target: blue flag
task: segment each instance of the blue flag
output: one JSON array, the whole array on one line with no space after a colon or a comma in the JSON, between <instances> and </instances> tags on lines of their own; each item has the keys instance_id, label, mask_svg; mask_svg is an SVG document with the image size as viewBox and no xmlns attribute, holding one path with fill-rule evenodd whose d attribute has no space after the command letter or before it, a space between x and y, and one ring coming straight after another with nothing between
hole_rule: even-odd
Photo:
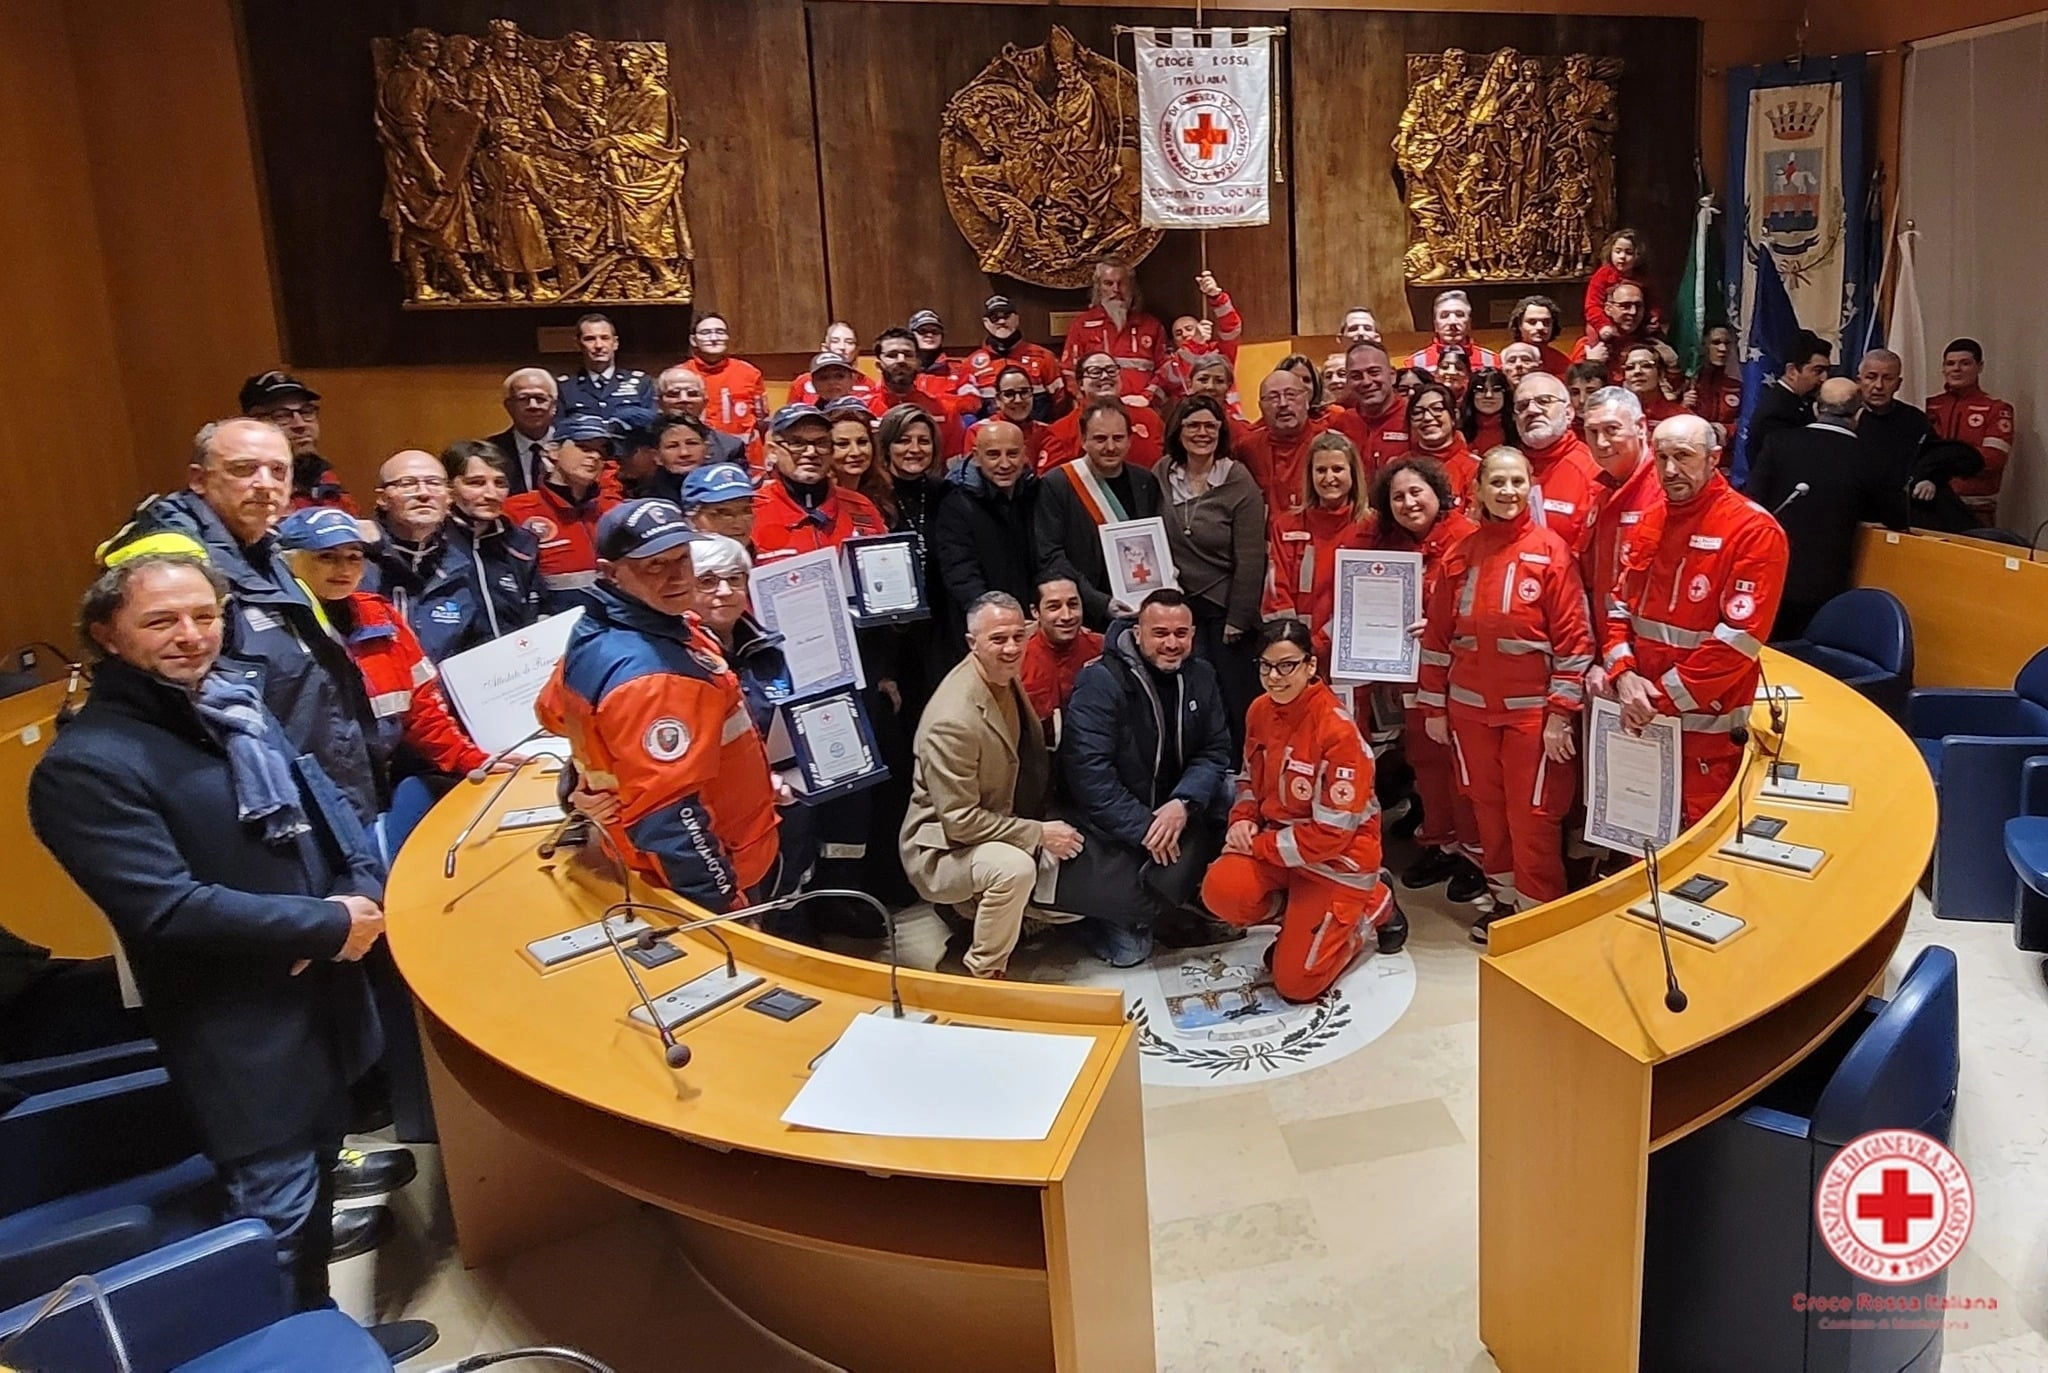
<instances>
[{"instance_id":1,"label":"blue flag","mask_svg":"<svg viewBox=\"0 0 2048 1373\"><path fill-rule=\"evenodd\" d=\"M1743 342L1742 403L1731 467L1734 484L1740 489L1747 477L1745 454L1750 417L1765 385L1782 373L1786 357L1801 327L1776 265L1765 245L1753 243L1749 249L1755 284L1752 313Z\"/></svg>"}]
</instances>

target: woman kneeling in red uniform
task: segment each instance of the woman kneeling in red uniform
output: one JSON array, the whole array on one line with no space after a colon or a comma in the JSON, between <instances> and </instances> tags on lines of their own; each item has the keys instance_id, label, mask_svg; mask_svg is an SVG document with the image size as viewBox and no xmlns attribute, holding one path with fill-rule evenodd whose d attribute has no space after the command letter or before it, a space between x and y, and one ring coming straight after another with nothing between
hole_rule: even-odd
<instances>
[{"instance_id":1,"label":"woman kneeling in red uniform","mask_svg":"<svg viewBox=\"0 0 2048 1373\"><path fill-rule=\"evenodd\" d=\"M1430 740L1451 747L1480 832L1484 870L1495 901L1471 932L1482 945L1491 919L1565 895L1561 823L1575 796L1574 720L1584 703L1584 676L1593 663L1593 643L1585 593L1571 549L1556 532L1530 519L1528 460L1517 450L1498 447L1484 455L1478 478L1479 527L1447 555L1433 604L1428 607L1418 699Z\"/></svg>"},{"instance_id":2,"label":"woman kneeling in red uniform","mask_svg":"<svg viewBox=\"0 0 2048 1373\"><path fill-rule=\"evenodd\" d=\"M1209 870L1201 889L1205 906L1218 918L1240 927L1280 919L1282 929L1270 955L1275 987L1290 1002L1312 1001L1329 988L1365 948L1367 935L1375 931L1379 952L1394 953L1404 945L1408 927L1381 872L1381 839L1371 754L1350 714L1319 676L1309 629L1298 619L1271 622L1261 631L1257 665L1265 691L1248 709L1245 765L1221 857Z\"/></svg>"}]
</instances>

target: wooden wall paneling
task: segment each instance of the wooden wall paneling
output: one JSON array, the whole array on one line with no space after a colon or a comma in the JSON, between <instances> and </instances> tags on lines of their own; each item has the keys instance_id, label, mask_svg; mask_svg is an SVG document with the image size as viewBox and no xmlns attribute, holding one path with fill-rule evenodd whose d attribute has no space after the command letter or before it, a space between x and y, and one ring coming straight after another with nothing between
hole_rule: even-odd
<instances>
[{"instance_id":1,"label":"wooden wall paneling","mask_svg":"<svg viewBox=\"0 0 2048 1373\"><path fill-rule=\"evenodd\" d=\"M1330 332L1352 304L1373 307L1386 331L1406 330L1408 315L1400 262L1408 241L1405 213L1394 171L1391 144L1406 97L1405 54L1463 47L1477 56L1509 45L1534 56L1584 52L1622 57L1616 179L1620 222L1641 229L1650 243L1657 294L1667 302L1681 272L1695 196L1693 152L1698 140L1701 24L1693 19L1410 12L1296 11L1291 15L1292 119L1297 156L1295 182L1297 325L1304 333Z\"/></svg>"},{"instance_id":2,"label":"wooden wall paneling","mask_svg":"<svg viewBox=\"0 0 2048 1373\"><path fill-rule=\"evenodd\" d=\"M808 8L830 298L834 317L850 321L865 341L918 308L933 307L944 319L956 350L978 338L982 300L999 291L1015 298L1028 336L1049 338L1049 313L1080 308L1085 295L985 274L948 212L939 184L939 115L951 94L975 76L1007 41L1027 48L1044 42L1053 24L1062 24L1091 50L1130 63L1130 40L1114 38L1114 24L1187 25L1187 10L997 5L814 2ZM1284 335L1292 312L1291 230L1284 187L1279 189L1273 224L1256 229L1218 230L1209 234L1209 263L1245 315L1250 336ZM1151 308L1163 318L1199 311L1197 236L1191 231L1170 231L1139 271ZM1205 23L1242 27L1275 22L1273 13L1213 10Z\"/></svg>"},{"instance_id":3,"label":"wooden wall paneling","mask_svg":"<svg viewBox=\"0 0 2048 1373\"><path fill-rule=\"evenodd\" d=\"M552 38L579 29L607 39L659 39L669 45L670 89L693 147L685 196L699 260L698 303L731 313L739 346L759 352L814 347L825 305L814 265L821 256L808 82L804 79L801 0L756 0L742 7L701 0L373 0L361 4L310 6L283 0L243 0L250 95L288 358L297 367L518 361L534 354L536 327L569 324L585 307L405 310L380 208L383 169L373 127L372 37L399 35L416 26L482 35L490 18L508 17L536 36ZM671 305L613 307L630 361L660 361L682 353L691 312Z\"/></svg>"}]
</instances>

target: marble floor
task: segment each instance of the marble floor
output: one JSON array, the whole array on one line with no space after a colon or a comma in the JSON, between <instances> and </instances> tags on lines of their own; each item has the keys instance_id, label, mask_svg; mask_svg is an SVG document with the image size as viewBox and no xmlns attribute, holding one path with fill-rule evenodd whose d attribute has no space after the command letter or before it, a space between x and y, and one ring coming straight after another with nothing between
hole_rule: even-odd
<instances>
[{"instance_id":1,"label":"marble floor","mask_svg":"<svg viewBox=\"0 0 2048 1373\"><path fill-rule=\"evenodd\" d=\"M1478 1341L1476 1279L1476 960L1465 909L1446 906L1439 890L1404 896L1419 984L1412 1006L1389 1033L1344 1060L1266 1084L1145 1090L1158 1367L1178 1373L1476 1373L1496 1367ZM684 1271L659 1216L645 1214L497 1268L465 1272L453 1256L430 1149L423 1176L400 1200L404 1234L378 1255L337 1268L338 1293L354 1315L421 1315L441 1323L442 1345L407 1367L426 1368L481 1351L543 1341L573 1344L628 1370L822 1368L802 1353L778 1347ZM1917 903L1893 976L1928 942L1951 946L1961 963L1964 1067L1955 1143L1975 1182L1979 1215L1968 1247L1951 1271L1950 1292L1996 1297L1998 1311L1962 1313L1969 1327L1949 1332L1944 1368L1952 1373L2035 1373L2048 1368L2048 1001L2039 958L2013 949L2008 926L1937 922ZM927 911L905 923L905 962L936 961L944 929ZM1041 954L1047 970L1069 960Z\"/></svg>"}]
</instances>

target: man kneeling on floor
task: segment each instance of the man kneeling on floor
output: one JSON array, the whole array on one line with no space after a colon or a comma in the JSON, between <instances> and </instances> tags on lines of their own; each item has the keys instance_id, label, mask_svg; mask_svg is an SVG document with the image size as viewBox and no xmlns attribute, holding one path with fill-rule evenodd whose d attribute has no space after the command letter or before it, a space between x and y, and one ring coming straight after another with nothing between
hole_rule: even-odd
<instances>
[{"instance_id":1,"label":"man kneeling on floor","mask_svg":"<svg viewBox=\"0 0 2048 1373\"><path fill-rule=\"evenodd\" d=\"M1248 711L1245 763L1221 858L1209 869L1202 887L1205 904L1218 918L1239 926L1281 919L1281 931L1269 957L1276 990L1290 1002L1312 1001L1330 987L1375 938L1379 952L1394 953L1404 945L1408 927L1383 876L1379 808L1374 796L1374 761L1357 725L1332 689L1320 680L1309 628L1297 619L1270 622L1261 634L1257 664L1265 692Z\"/></svg>"},{"instance_id":2,"label":"man kneeling on floor","mask_svg":"<svg viewBox=\"0 0 2048 1373\"><path fill-rule=\"evenodd\" d=\"M1060 757L1074 821L1087 841L1079 858L1062 864L1054 909L1084 917L1079 932L1090 953L1115 967L1132 967L1150 957L1155 925L1174 944L1211 943L1237 936L1194 906L1204 871L1221 852L1232 748L1220 688L1212 665L1193 657L1194 615L1181 591L1161 588L1145 597L1135 622L1115 624L1100 659L1081 670L1067 709Z\"/></svg>"},{"instance_id":3,"label":"man kneeling on floor","mask_svg":"<svg viewBox=\"0 0 2048 1373\"><path fill-rule=\"evenodd\" d=\"M981 978L1001 977L1018 940L1025 907L1037 882L1039 853L1066 860L1082 850L1082 836L1071 824L1040 818L1049 792L1050 762L1039 720L1018 682L1028 631L1020 603L1007 593L989 592L974 600L966 616L968 656L943 679L924 710L915 737L911 798L901 834L905 872L915 890L926 900L972 909L974 935L963 960L968 973Z\"/></svg>"}]
</instances>

